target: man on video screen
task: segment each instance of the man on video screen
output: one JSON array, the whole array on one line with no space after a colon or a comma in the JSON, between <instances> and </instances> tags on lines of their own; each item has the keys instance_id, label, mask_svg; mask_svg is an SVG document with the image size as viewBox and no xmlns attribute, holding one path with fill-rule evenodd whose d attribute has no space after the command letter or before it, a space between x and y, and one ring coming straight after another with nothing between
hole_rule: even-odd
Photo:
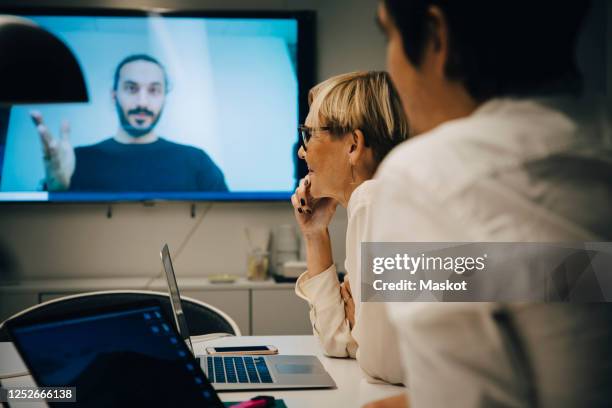
<instances>
[{"instance_id":1,"label":"man on video screen","mask_svg":"<svg viewBox=\"0 0 612 408\"><path fill-rule=\"evenodd\" d=\"M47 190L52 191L161 192L166 191L228 191L222 171L203 150L190 146L173 143L155 134L155 127L161 117L168 90L168 78L164 67L157 59L144 54L128 56L120 62L115 70L112 93L119 121L118 129L115 135L96 144L72 148L69 139L69 126L67 122L62 123L60 139L53 137L44 123L41 113L35 112L31 114L41 138L43 148Z\"/></svg>"}]
</instances>

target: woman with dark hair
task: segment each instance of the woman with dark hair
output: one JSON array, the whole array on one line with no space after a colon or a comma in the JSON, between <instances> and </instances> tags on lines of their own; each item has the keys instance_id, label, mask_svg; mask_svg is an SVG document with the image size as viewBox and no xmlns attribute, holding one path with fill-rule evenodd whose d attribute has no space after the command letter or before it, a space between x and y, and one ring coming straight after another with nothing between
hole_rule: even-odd
<instances>
[{"instance_id":1,"label":"woman with dark hair","mask_svg":"<svg viewBox=\"0 0 612 408\"><path fill-rule=\"evenodd\" d=\"M430 0L383 0L379 5L379 22L387 37L387 66L417 136L393 150L381 164L376 176L379 186L371 206L366 242L517 243L612 242L612 158L610 117L603 103L580 95L581 83L575 59L575 47L580 24L588 8L588 2L460 1ZM514 256L509 250L495 258L513 267L503 279L489 281L488 291L504 302L479 302L478 292L471 292L473 303L388 303L388 316L397 332L411 407L609 407L612 401L612 310L607 303L545 303L546 296L533 303L521 302L565 285L572 286L594 274L596 251L576 251L586 262L535 267L530 256ZM409 402L403 395L371 405L379 407L405 407ZM604 295L594 289L591 301L600 302Z\"/></svg>"}]
</instances>

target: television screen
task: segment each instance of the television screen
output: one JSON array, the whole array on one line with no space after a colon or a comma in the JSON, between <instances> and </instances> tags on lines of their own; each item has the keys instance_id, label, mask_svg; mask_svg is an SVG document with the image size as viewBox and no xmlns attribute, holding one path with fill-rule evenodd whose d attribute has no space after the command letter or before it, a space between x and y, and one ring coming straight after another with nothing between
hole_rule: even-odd
<instances>
[{"instance_id":1,"label":"television screen","mask_svg":"<svg viewBox=\"0 0 612 408\"><path fill-rule=\"evenodd\" d=\"M57 36L72 50L82 69L90 99L88 103L13 106L4 116L0 138L0 201L132 201L165 199L184 200L268 200L289 198L299 176L297 152L298 143L297 126L304 115L305 92L310 86L312 66L312 41L307 37L310 13L292 13L203 15L192 13L159 14L128 12L103 13L99 12L68 12L20 13Z\"/></svg>"}]
</instances>

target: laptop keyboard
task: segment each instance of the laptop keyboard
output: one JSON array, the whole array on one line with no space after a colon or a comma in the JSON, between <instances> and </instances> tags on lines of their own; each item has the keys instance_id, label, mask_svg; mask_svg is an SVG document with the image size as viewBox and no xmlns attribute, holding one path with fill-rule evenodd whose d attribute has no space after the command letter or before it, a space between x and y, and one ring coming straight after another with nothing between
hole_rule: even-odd
<instances>
[{"instance_id":1,"label":"laptop keyboard","mask_svg":"<svg viewBox=\"0 0 612 408\"><path fill-rule=\"evenodd\" d=\"M238 356L213 356L206 356L206 373L208 378L211 383L274 383L264 357Z\"/></svg>"}]
</instances>

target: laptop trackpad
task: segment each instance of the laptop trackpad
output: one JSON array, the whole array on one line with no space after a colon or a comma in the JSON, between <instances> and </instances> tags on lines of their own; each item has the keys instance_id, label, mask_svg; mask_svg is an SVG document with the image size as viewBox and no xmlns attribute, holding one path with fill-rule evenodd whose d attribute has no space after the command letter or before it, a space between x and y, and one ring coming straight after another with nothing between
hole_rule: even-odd
<instances>
[{"instance_id":1,"label":"laptop trackpad","mask_svg":"<svg viewBox=\"0 0 612 408\"><path fill-rule=\"evenodd\" d=\"M319 371L314 365L302 364L277 364L276 367L277 371L282 374L307 374L318 373Z\"/></svg>"}]
</instances>

